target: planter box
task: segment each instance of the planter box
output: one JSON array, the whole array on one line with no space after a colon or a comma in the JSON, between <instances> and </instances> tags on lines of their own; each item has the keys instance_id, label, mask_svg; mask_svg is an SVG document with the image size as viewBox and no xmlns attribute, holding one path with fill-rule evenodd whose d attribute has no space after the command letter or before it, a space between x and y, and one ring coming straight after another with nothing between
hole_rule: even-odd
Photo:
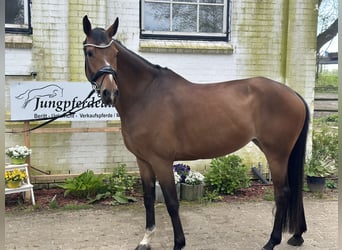
<instances>
[{"instance_id":1,"label":"planter box","mask_svg":"<svg viewBox=\"0 0 342 250\"><path fill-rule=\"evenodd\" d=\"M11 163L14 165L21 165L26 163L26 158L23 159L11 158Z\"/></svg>"},{"instance_id":2,"label":"planter box","mask_svg":"<svg viewBox=\"0 0 342 250\"><path fill-rule=\"evenodd\" d=\"M156 198L156 202L165 202L161 188L158 182L156 182L155 188ZM176 184L177 196L178 200L180 200L180 184L178 183Z\"/></svg>"},{"instance_id":3,"label":"planter box","mask_svg":"<svg viewBox=\"0 0 342 250\"><path fill-rule=\"evenodd\" d=\"M204 186L203 184L195 185L191 185L182 183L181 186L181 198L182 200L193 201L201 199L203 195L204 190Z\"/></svg>"},{"instance_id":4,"label":"planter box","mask_svg":"<svg viewBox=\"0 0 342 250\"><path fill-rule=\"evenodd\" d=\"M307 181L308 189L312 192L323 192L325 187L325 177L317 177L307 176Z\"/></svg>"}]
</instances>

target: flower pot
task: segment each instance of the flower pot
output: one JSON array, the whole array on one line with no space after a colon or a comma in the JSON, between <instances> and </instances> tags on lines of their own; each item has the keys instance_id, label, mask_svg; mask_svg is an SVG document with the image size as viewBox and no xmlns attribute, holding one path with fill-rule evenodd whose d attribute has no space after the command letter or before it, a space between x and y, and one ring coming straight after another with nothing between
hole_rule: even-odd
<instances>
[{"instance_id":1,"label":"flower pot","mask_svg":"<svg viewBox=\"0 0 342 250\"><path fill-rule=\"evenodd\" d=\"M21 165L26 163L26 158L11 158L11 163L14 165Z\"/></svg>"},{"instance_id":2,"label":"flower pot","mask_svg":"<svg viewBox=\"0 0 342 250\"><path fill-rule=\"evenodd\" d=\"M199 200L203 195L204 186L203 184L193 185L182 183L181 186L181 199L184 200L190 201Z\"/></svg>"},{"instance_id":3,"label":"flower pot","mask_svg":"<svg viewBox=\"0 0 342 250\"><path fill-rule=\"evenodd\" d=\"M21 181L8 181L7 183L7 187L10 188L19 188L21 185Z\"/></svg>"},{"instance_id":4,"label":"flower pot","mask_svg":"<svg viewBox=\"0 0 342 250\"><path fill-rule=\"evenodd\" d=\"M158 182L156 182L155 188L156 202L165 202L163 194L160 186ZM178 200L180 200L180 184L178 183L176 184L177 196Z\"/></svg>"},{"instance_id":5,"label":"flower pot","mask_svg":"<svg viewBox=\"0 0 342 250\"><path fill-rule=\"evenodd\" d=\"M319 177L311 176L307 176L307 181L308 189L312 192L323 192L325 187L325 177Z\"/></svg>"}]
</instances>

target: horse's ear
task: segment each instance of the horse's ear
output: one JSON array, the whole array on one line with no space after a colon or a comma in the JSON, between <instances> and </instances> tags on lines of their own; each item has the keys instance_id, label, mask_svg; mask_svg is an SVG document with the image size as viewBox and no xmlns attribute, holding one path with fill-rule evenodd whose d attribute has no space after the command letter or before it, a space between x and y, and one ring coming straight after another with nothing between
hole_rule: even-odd
<instances>
[{"instance_id":1,"label":"horse's ear","mask_svg":"<svg viewBox=\"0 0 342 250\"><path fill-rule=\"evenodd\" d=\"M86 14L83 18L83 27L84 33L88 36L90 35L91 31L91 24Z\"/></svg>"},{"instance_id":2,"label":"horse's ear","mask_svg":"<svg viewBox=\"0 0 342 250\"><path fill-rule=\"evenodd\" d=\"M117 17L115 21L106 31L107 35L111 38L112 37L116 34L118 28L119 22L119 18Z\"/></svg>"}]
</instances>

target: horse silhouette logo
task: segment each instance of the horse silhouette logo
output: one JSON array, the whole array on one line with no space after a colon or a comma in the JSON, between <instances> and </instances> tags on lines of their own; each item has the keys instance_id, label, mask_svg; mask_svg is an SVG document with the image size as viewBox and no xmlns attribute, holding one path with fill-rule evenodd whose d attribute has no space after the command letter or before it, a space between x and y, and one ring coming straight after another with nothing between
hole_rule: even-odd
<instances>
[{"instance_id":1,"label":"horse silhouette logo","mask_svg":"<svg viewBox=\"0 0 342 250\"><path fill-rule=\"evenodd\" d=\"M26 90L24 93L20 94L14 98L21 100L23 99L24 101L22 107L25 108L32 100L43 97L47 97L51 98L58 97L63 97L63 88L55 84L51 84L40 88L30 89Z\"/></svg>"}]
</instances>

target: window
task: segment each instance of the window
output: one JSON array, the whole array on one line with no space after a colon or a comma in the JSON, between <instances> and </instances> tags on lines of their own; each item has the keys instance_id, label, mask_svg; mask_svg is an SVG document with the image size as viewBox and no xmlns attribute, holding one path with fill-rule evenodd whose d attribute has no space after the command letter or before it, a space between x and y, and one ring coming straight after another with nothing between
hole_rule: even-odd
<instances>
[{"instance_id":1,"label":"window","mask_svg":"<svg viewBox=\"0 0 342 250\"><path fill-rule=\"evenodd\" d=\"M5 31L8 33L32 33L31 23L30 12L30 0L6 0L5 5Z\"/></svg>"},{"instance_id":2,"label":"window","mask_svg":"<svg viewBox=\"0 0 342 250\"><path fill-rule=\"evenodd\" d=\"M229 33L229 0L143 0L141 7L141 38L150 38L173 39L178 38L182 39L205 40L223 40L227 41Z\"/></svg>"}]
</instances>

